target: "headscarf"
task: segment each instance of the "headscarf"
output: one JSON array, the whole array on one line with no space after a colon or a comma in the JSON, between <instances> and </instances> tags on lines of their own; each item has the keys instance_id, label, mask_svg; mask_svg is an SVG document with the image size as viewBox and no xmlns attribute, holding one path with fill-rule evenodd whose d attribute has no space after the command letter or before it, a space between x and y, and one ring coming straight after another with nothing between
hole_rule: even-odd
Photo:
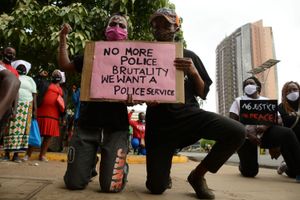
<instances>
[{"instance_id":1,"label":"headscarf","mask_svg":"<svg viewBox=\"0 0 300 200\"><path fill-rule=\"evenodd\" d=\"M11 63L12 67L16 68L15 69L20 65L24 65L26 69L26 73L27 75L31 68L31 63L28 62L24 60L17 60Z\"/></svg>"},{"instance_id":2,"label":"headscarf","mask_svg":"<svg viewBox=\"0 0 300 200\"><path fill-rule=\"evenodd\" d=\"M52 73L52 76L58 72L59 72L61 79L59 82L61 84L66 82L66 79L65 72L60 71L59 69L55 69Z\"/></svg>"}]
</instances>

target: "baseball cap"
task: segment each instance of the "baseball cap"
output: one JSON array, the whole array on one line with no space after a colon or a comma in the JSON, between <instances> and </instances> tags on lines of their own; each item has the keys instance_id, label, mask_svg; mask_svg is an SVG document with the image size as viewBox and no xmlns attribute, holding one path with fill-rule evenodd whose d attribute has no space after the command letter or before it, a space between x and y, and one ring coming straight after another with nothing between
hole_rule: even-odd
<instances>
[{"instance_id":1,"label":"baseball cap","mask_svg":"<svg viewBox=\"0 0 300 200\"><path fill-rule=\"evenodd\" d=\"M180 24L180 20L178 16L174 10L169 8L161 8L159 9L155 12L155 13L151 15L150 19L150 23L151 23L153 19L157 17L162 16L169 22L172 24L176 24L178 27Z\"/></svg>"}]
</instances>

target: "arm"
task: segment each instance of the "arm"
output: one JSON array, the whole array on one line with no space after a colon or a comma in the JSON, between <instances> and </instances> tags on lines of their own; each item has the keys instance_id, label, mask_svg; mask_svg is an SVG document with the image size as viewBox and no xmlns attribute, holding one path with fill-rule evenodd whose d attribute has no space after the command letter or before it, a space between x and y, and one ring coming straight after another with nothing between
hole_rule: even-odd
<instances>
[{"instance_id":1,"label":"arm","mask_svg":"<svg viewBox=\"0 0 300 200\"><path fill-rule=\"evenodd\" d=\"M247 138L253 143L257 145L260 145L260 138L257 137L256 132L256 126L254 125L247 125L245 126L246 134L246 138ZM239 109L240 106L239 99L235 99L235 100L232 104L229 111L229 117L234 120L238 121L240 120L239 113L240 112Z\"/></svg>"},{"instance_id":2,"label":"arm","mask_svg":"<svg viewBox=\"0 0 300 200\"><path fill-rule=\"evenodd\" d=\"M248 138L251 142L255 144L260 145L261 143L260 139L257 137L257 133L256 126L250 125L246 125L246 138ZM229 115L230 118L235 120L238 121L239 121L239 117L236 113L230 112Z\"/></svg>"},{"instance_id":3,"label":"arm","mask_svg":"<svg viewBox=\"0 0 300 200\"><path fill-rule=\"evenodd\" d=\"M62 28L59 35L59 41L58 58L58 63L61 69L65 71L70 71L68 72L76 71L74 64L74 63L70 61L67 49L67 36L72 30L72 29L69 24L63 24Z\"/></svg>"},{"instance_id":4,"label":"arm","mask_svg":"<svg viewBox=\"0 0 300 200\"><path fill-rule=\"evenodd\" d=\"M78 88L75 92L73 89L72 99L73 103L77 106L80 101L80 91Z\"/></svg>"},{"instance_id":5,"label":"arm","mask_svg":"<svg viewBox=\"0 0 300 200\"><path fill-rule=\"evenodd\" d=\"M238 121L239 121L239 116L236 114L232 112L230 112L229 115L230 118L235 120Z\"/></svg>"},{"instance_id":6,"label":"arm","mask_svg":"<svg viewBox=\"0 0 300 200\"><path fill-rule=\"evenodd\" d=\"M33 118L35 118L36 120L37 116L37 94L35 93L33 93Z\"/></svg>"},{"instance_id":7,"label":"arm","mask_svg":"<svg viewBox=\"0 0 300 200\"><path fill-rule=\"evenodd\" d=\"M181 70L185 72L185 74L189 75L189 77L191 77L194 83L195 87L196 94L202 98L203 99L205 99L204 85L205 85L203 80L199 73L198 72L191 58L176 58L174 62L176 69Z\"/></svg>"},{"instance_id":8,"label":"arm","mask_svg":"<svg viewBox=\"0 0 300 200\"><path fill-rule=\"evenodd\" d=\"M285 108L284 109L282 102L278 107L278 111L280 115L278 117L278 123L282 122L281 123L281 125L285 126L286 127L292 127L292 126L295 122L297 119L297 112L287 112Z\"/></svg>"},{"instance_id":9,"label":"arm","mask_svg":"<svg viewBox=\"0 0 300 200\"><path fill-rule=\"evenodd\" d=\"M19 91L16 96L14 102L13 100L12 113L12 117L15 118L17 113L18 105L19 95Z\"/></svg>"},{"instance_id":10,"label":"arm","mask_svg":"<svg viewBox=\"0 0 300 200\"><path fill-rule=\"evenodd\" d=\"M18 91L20 86L20 81L16 78L14 74L13 74L7 70L4 70L0 71L0 94L1 98L0 105L0 120L9 108L11 107L13 103L16 99L18 95Z\"/></svg>"},{"instance_id":11,"label":"arm","mask_svg":"<svg viewBox=\"0 0 300 200\"><path fill-rule=\"evenodd\" d=\"M135 129L136 125L137 122L131 119L132 115L134 111L135 110L131 110L128 114L128 116L129 124L133 127L131 128Z\"/></svg>"}]
</instances>

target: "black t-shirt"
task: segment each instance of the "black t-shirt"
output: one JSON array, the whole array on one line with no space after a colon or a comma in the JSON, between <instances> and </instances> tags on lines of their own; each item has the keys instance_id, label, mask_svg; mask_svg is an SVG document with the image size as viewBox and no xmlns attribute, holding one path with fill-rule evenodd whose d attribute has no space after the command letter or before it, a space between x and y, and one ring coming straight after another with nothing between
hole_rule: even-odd
<instances>
[{"instance_id":1,"label":"black t-shirt","mask_svg":"<svg viewBox=\"0 0 300 200\"><path fill-rule=\"evenodd\" d=\"M165 103L159 104L155 106L148 106L147 109L146 122L147 130L160 130L164 129L168 130L179 125L182 121L187 120L195 114L197 114L193 111L199 111L199 105L196 98L197 96L192 78L185 74L184 88L185 92L185 104L179 103ZM209 76L202 62L198 56L193 52L189 50L184 49L183 55L192 59L196 68L197 68L198 72L202 78L205 84L204 92L205 100L209 90L209 88L212 83L212 81Z\"/></svg>"},{"instance_id":2,"label":"black t-shirt","mask_svg":"<svg viewBox=\"0 0 300 200\"><path fill-rule=\"evenodd\" d=\"M285 127L291 127L294 123L296 119L296 117L294 116L289 115L289 114L284 108L282 103L280 103L278 107L278 112L279 112L282 119L283 123ZM293 129L299 139L300 139L300 119ZM290 104L292 108L296 111L298 111L298 107L299 103L297 100L295 103L292 103Z\"/></svg>"},{"instance_id":3,"label":"black t-shirt","mask_svg":"<svg viewBox=\"0 0 300 200\"><path fill-rule=\"evenodd\" d=\"M129 126L127 111L127 107L124 103L112 102L81 102L80 109L80 114L78 122L78 126L88 128L107 128L113 130L128 130ZM73 60L76 69L78 72L82 72L83 64L83 56L78 56Z\"/></svg>"}]
</instances>

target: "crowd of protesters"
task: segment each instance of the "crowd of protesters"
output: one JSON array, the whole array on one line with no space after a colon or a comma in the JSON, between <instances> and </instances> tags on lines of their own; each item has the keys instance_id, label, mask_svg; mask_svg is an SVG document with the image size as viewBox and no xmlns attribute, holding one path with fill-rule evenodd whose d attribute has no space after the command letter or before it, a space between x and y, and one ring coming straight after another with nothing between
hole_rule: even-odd
<instances>
[{"instance_id":1,"label":"crowd of protesters","mask_svg":"<svg viewBox=\"0 0 300 200\"><path fill-rule=\"evenodd\" d=\"M171 187L172 180L170 175L174 151L193 144L203 138L216 141L202 162L191 171L187 179L198 198L214 199L215 195L207 186L205 176L207 172L216 173L233 153L238 152L240 160L239 170L244 177L256 177L260 165L257 162L257 146L269 148L272 158L277 158L282 155L284 160L278 168L279 175L285 173L292 178L296 178L296 182L300 182L299 105L299 93L300 87L297 82L287 82L282 89L282 101L279 106L280 120L281 124L276 124L271 126L251 125L240 123L239 103L241 99L266 100L267 98L260 96L261 82L255 77L250 77L243 82L243 90L245 94L234 101L230 111L230 118L215 113L206 111L200 108L196 97L200 97L205 100L212 82L200 58L192 51L184 49L183 54L184 58L175 58L173 67L184 72L184 91L185 103L154 103L148 104L146 113L139 113L137 121L131 119L134 110L128 111L126 106L133 105L133 101L129 95L126 102L80 102L80 87L73 85L71 89L66 88L66 74L62 71L82 73L84 55L75 56L73 60L69 59L67 43L67 36L72 30L69 24L63 24L59 35L58 68L50 72L42 70L37 74L30 73L32 66L30 62L16 58L16 50L12 47L8 47L3 50L0 65L0 131L1 145L4 151L1 161L25 162L29 160L35 148L39 148L39 161L48 162L46 153L53 148L51 142L60 137L59 147L68 146L68 164L64 179L66 187L71 190L84 189L93 177L97 175L96 167L98 160L97 153L101 154L99 183L102 192L120 192L124 189L127 182L128 168L126 157L129 151L129 125L133 130L131 144L136 154L146 155L147 163L147 175L146 186L152 194L161 194ZM180 19L174 10L167 8L160 8L149 19L155 40L159 42L174 42L176 33L181 29ZM123 41L128 39L128 24L127 17L120 13L114 13L108 21L105 33L106 41ZM38 134L34 134L33 125L36 121L38 128ZM36 146L31 142L32 138L41 141ZM20 159L19 152L24 152L25 156ZM68 98L69 89L73 94Z\"/></svg>"}]
</instances>

